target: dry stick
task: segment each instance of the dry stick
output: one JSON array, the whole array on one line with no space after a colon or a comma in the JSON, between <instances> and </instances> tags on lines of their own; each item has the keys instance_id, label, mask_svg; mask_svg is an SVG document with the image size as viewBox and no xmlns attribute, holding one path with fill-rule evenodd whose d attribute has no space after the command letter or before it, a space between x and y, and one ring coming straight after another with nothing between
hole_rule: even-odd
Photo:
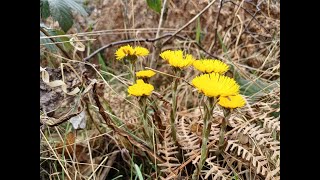
<instances>
[{"instance_id":1,"label":"dry stick","mask_svg":"<svg viewBox=\"0 0 320 180\"><path fill-rule=\"evenodd\" d=\"M220 2L218 14L214 25L215 31L215 38L213 42L210 46L208 50L210 52L212 48L216 43L217 39L218 40L217 36L218 34L218 23L221 12L221 11L223 4L223 0L220 0Z\"/></svg>"},{"instance_id":2,"label":"dry stick","mask_svg":"<svg viewBox=\"0 0 320 180\"><path fill-rule=\"evenodd\" d=\"M118 41L108 44L102 47L95 51L91 54L85 58L84 57L83 61L87 61L97 54L105 49L118 45L126 44L136 42L155 42L164 38L172 36L172 37L174 36L176 37L187 41L189 39L180 35L175 35L172 33L168 33L161 36L161 37L150 39L133 39ZM196 42L194 42L197 47L198 47L205 53L211 57L216 58L217 60L217 56L212 54L207 51L200 45Z\"/></svg>"},{"instance_id":3,"label":"dry stick","mask_svg":"<svg viewBox=\"0 0 320 180\"><path fill-rule=\"evenodd\" d=\"M161 74L175 78L183 81L189 85L189 86L193 87L188 81L181 77L176 76L162 72L148 67L145 67L145 69L151 70L157 72Z\"/></svg>"},{"instance_id":4,"label":"dry stick","mask_svg":"<svg viewBox=\"0 0 320 180\"><path fill-rule=\"evenodd\" d=\"M154 42L167 37L172 36L172 34L166 34L158 38L148 39L131 39L119 41L108 44L102 47L95 51L87 57L83 59L83 61L87 61L97 54L101 51L102 51L107 48L112 47L116 45L127 44L127 43L140 42Z\"/></svg>"},{"instance_id":5,"label":"dry stick","mask_svg":"<svg viewBox=\"0 0 320 180\"><path fill-rule=\"evenodd\" d=\"M152 32L152 31L156 32L158 28L132 28L130 29L117 29L107 30L95 31L79 33L67 34L61 35L57 35L46 37L40 37L40 39L58 38L63 37L84 36L93 36L109 34L122 34L128 31L133 31L129 33L134 33L134 31L145 31ZM175 31L177 29L175 28L161 28L161 30L171 31ZM191 31L183 31L186 32L193 32Z\"/></svg>"},{"instance_id":6,"label":"dry stick","mask_svg":"<svg viewBox=\"0 0 320 180\"><path fill-rule=\"evenodd\" d=\"M214 0L208 4L204 9L191 19L190 21L180 28L174 33L173 34L172 36L167 39L167 40L162 43L162 45L164 45L170 40L171 40L172 37L176 35L181 31L187 27L188 26L194 21L209 8L216 0Z\"/></svg>"},{"instance_id":7,"label":"dry stick","mask_svg":"<svg viewBox=\"0 0 320 180\"><path fill-rule=\"evenodd\" d=\"M157 41L153 47L153 51L151 60L149 61L150 63L149 62L149 67L153 67L154 64L153 63L158 60L158 57L161 51L162 47L161 43L160 42L159 40L158 43ZM166 18L167 14L165 13L167 12L166 3L167 5L167 0L164 0L163 5L161 11L160 19L159 21L158 28L156 33L156 37L154 38L158 38L160 34L161 27L166 19ZM166 14L166 15L165 17L164 14Z\"/></svg>"}]
</instances>

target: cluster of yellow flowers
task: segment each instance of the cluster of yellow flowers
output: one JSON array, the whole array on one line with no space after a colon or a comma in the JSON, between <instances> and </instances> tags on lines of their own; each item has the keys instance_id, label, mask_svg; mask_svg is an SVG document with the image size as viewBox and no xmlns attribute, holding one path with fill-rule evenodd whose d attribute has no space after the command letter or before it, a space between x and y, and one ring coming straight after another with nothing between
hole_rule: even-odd
<instances>
[{"instance_id":1,"label":"cluster of yellow flowers","mask_svg":"<svg viewBox=\"0 0 320 180\"><path fill-rule=\"evenodd\" d=\"M245 105L244 99L239 93L240 87L235 80L231 78L224 75L223 74L228 71L229 68L227 64L223 63L222 61L209 59L200 60L194 61L193 66L198 70L204 73L209 73L195 77L192 81L193 86L198 89L198 91L202 93L208 97L219 97L219 101L218 104L223 107L231 109L242 107Z\"/></svg>"},{"instance_id":2,"label":"cluster of yellow flowers","mask_svg":"<svg viewBox=\"0 0 320 180\"><path fill-rule=\"evenodd\" d=\"M169 64L174 67L181 68L187 67L191 65L192 65L193 61L195 60L192 55L189 54L183 55L183 51L181 50L172 51L170 50L166 50L160 54L160 57L167 61L168 61Z\"/></svg>"},{"instance_id":3,"label":"cluster of yellow flowers","mask_svg":"<svg viewBox=\"0 0 320 180\"><path fill-rule=\"evenodd\" d=\"M131 60L135 60L139 57L147 56L149 54L149 50L145 48L139 46L133 47L129 45L128 45L120 47L115 54L117 60L121 60L125 58L127 58ZM141 79L137 79L135 84L132 84L134 85L128 87L128 91L129 95L138 96L149 96L152 92L154 89L153 85L146 83ZM136 72L136 77L139 78L149 78L155 75L155 72L151 70L144 70Z\"/></svg>"},{"instance_id":4,"label":"cluster of yellow flowers","mask_svg":"<svg viewBox=\"0 0 320 180\"><path fill-rule=\"evenodd\" d=\"M235 80L231 78L224 75L229 69L229 66L223 62L219 60L213 59L207 59L195 60L191 54L184 54L182 50L166 50L160 54L160 57L169 63L173 67L182 69L192 65L196 69L205 74L196 77L192 80L192 84L198 91L202 93L209 98L218 96L219 100L218 104L223 107L232 109L244 106L245 104L244 98L239 94L240 87ZM128 87L128 92L130 95L139 96L150 95L154 88L151 84L146 83L140 78L149 78L155 75L155 72L151 70L143 70L136 73L136 77L139 78L134 85ZM145 48L139 46L135 47L131 47L130 45L119 47L119 49L116 52L116 59L119 60L126 58L135 58L149 55L149 51Z\"/></svg>"},{"instance_id":5,"label":"cluster of yellow flowers","mask_svg":"<svg viewBox=\"0 0 320 180\"><path fill-rule=\"evenodd\" d=\"M142 80L140 79L138 79L134 85L128 87L128 91L129 95L140 96L145 96L143 95L149 96L151 94L154 89L153 85L146 83Z\"/></svg>"},{"instance_id":6,"label":"cluster of yellow flowers","mask_svg":"<svg viewBox=\"0 0 320 180\"><path fill-rule=\"evenodd\" d=\"M115 54L117 60L121 60L125 58L135 58L139 56L141 57L143 56L147 56L149 54L149 50L145 48L138 46L133 48L132 46L128 45L124 46L123 46L118 49Z\"/></svg>"},{"instance_id":7,"label":"cluster of yellow flowers","mask_svg":"<svg viewBox=\"0 0 320 180\"><path fill-rule=\"evenodd\" d=\"M207 59L203 59L201 60L197 60L193 62L193 66L198 70L204 73L210 73L214 72L218 73L223 74L227 72L229 68L228 65L218 60Z\"/></svg>"}]
</instances>

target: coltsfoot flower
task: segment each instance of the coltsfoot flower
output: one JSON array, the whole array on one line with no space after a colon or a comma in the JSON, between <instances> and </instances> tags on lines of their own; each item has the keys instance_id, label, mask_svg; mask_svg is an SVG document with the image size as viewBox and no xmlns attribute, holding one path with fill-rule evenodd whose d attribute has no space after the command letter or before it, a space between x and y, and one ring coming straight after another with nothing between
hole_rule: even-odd
<instances>
[{"instance_id":1,"label":"coltsfoot flower","mask_svg":"<svg viewBox=\"0 0 320 180\"><path fill-rule=\"evenodd\" d=\"M155 75L156 73L154 71L150 70L144 70L136 72L136 77L139 78L149 78Z\"/></svg>"},{"instance_id":2,"label":"coltsfoot flower","mask_svg":"<svg viewBox=\"0 0 320 180\"><path fill-rule=\"evenodd\" d=\"M149 50L143 47L137 46L133 48L132 46L128 45L124 46L123 46L118 49L115 54L116 55L116 59L119 60L120 60L126 57L135 57L135 58L139 56L141 57L143 56L147 56L149 54Z\"/></svg>"},{"instance_id":3,"label":"coltsfoot flower","mask_svg":"<svg viewBox=\"0 0 320 180\"><path fill-rule=\"evenodd\" d=\"M201 60L197 60L193 62L193 66L198 70L204 73L210 73L214 72L216 73L223 74L228 71L229 67L228 65L223 62L219 60L207 59L203 59Z\"/></svg>"},{"instance_id":4,"label":"coltsfoot flower","mask_svg":"<svg viewBox=\"0 0 320 180\"><path fill-rule=\"evenodd\" d=\"M138 79L134 85L128 87L128 91L129 95L138 96L145 96L143 95L149 96L152 92L154 89L153 85L146 83L142 80L140 79Z\"/></svg>"},{"instance_id":5,"label":"coltsfoot flower","mask_svg":"<svg viewBox=\"0 0 320 180\"><path fill-rule=\"evenodd\" d=\"M202 93L208 97L218 97L218 96L222 97L235 95L239 94L239 89L240 87L235 80L229 77L222 75L218 73L211 73L209 74L204 74L196 77L192 80L192 84L196 89L197 87L198 91Z\"/></svg>"},{"instance_id":6,"label":"coltsfoot flower","mask_svg":"<svg viewBox=\"0 0 320 180\"><path fill-rule=\"evenodd\" d=\"M160 54L160 57L168 62L171 66L179 68L183 68L192 65L193 61L195 60L191 54L188 54L184 55L182 50L170 51L172 50L166 50Z\"/></svg>"},{"instance_id":7,"label":"coltsfoot flower","mask_svg":"<svg viewBox=\"0 0 320 180\"><path fill-rule=\"evenodd\" d=\"M220 97L219 100L218 104L223 107L231 109L242 107L245 105L245 101L243 97L240 95L234 95L236 96Z\"/></svg>"}]
</instances>

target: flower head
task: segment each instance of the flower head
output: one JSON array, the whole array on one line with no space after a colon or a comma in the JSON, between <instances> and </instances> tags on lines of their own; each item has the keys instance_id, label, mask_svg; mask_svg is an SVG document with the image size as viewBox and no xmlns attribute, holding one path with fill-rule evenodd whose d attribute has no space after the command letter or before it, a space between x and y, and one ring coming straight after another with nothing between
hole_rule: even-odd
<instances>
[{"instance_id":1,"label":"flower head","mask_svg":"<svg viewBox=\"0 0 320 180\"><path fill-rule=\"evenodd\" d=\"M149 78L155 75L156 73L154 71L150 70L144 70L136 72L136 77L139 78Z\"/></svg>"},{"instance_id":2,"label":"flower head","mask_svg":"<svg viewBox=\"0 0 320 180\"><path fill-rule=\"evenodd\" d=\"M199 92L201 92L205 95L209 97L215 97L219 96L223 97L226 96L230 96L239 94L239 90L240 86L237 84L235 80L229 77L222 75L218 73L211 73L209 74L205 74L195 77L192 81L193 86L197 88Z\"/></svg>"},{"instance_id":3,"label":"flower head","mask_svg":"<svg viewBox=\"0 0 320 180\"><path fill-rule=\"evenodd\" d=\"M144 81L140 79L138 79L134 85L128 87L128 91L129 95L137 96L141 96L145 95L147 96L151 94L154 89L153 85L146 83L144 83Z\"/></svg>"},{"instance_id":4,"label":"flower head","mask_svg":"<svg viewBox=\"0 0 320 180\"><path fill-rule=\"evenodd\" d=\"M193 62L193 66L198 70L204 73L211 73L213 72L223 74L228 71L229 68L228 65L223 62L219 60L208 59L204 59L202 60L197 60Z\"/></svg>"},{"instance_id":5,"label":"flower head","mask_svg":"<svg viewBox=\"0 0 320 180\"><path fill-rule=\"evenodd\" d=\"M242 107L246 104L245 103L244 98L240 95L239 94L234 96L220 97L219 100L218 104L223 107L231 109Z\"/></svg>"},{"instance_id":6,"label":"flower head","mask_svg":"<svg viewBox=\"0 0 320 180\"><path fill-rule=\"evenodd\" d=\"M195 59L189 54L183 55L183 51L181 50L172 51L170 50L166 50L160 54L160 57L168 62L171 66L179 68L183 68L191 65Z\"/></svg>"},{"instance_id":7,"label":"flower head","mask_svg":"<svg viewBox=\"0 0 320 180\"><path fill-rule=\"evenodd\" d=\"M134 48L135 54L137 56L147 56L149 54L149 50L143 47L138 46Z\"/></svg>"},{"instance_id":8,"label":"flower head","mask_svg":"<svg viewBox=\"0 0 320 180\"><path fill-rule=\"evenodd\" d=\"M118 49L115 54L116 55L116 59L119 60L123 59L124 58L129 56L133 57L142 56L147 56L149 53L148 49L138 46L133 48L132 46L128 45L124 46L123 46Z\"/></svg>"}]
</instances>

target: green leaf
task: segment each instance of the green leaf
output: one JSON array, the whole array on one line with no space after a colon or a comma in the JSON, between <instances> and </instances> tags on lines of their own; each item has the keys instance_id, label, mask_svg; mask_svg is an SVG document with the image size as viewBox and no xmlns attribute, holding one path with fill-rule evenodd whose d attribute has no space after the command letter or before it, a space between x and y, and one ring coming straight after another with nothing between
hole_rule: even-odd
<instances>
[{"instance_id":1,"label":"green leaf","mask_svg":"<svg viewBox=\"0 0 320 180\"><path fill-rule=\"evenodd\" d=\"M271 83L265 82L259 79L257 79L254 77L251 79L256 79L251 81L243 78L237 73L237 76L235 76L235 80L239 83L240 87L240 93L247 96L250 96L253 101L257 100L261 97L265 95L278 86L277 83L277 81L275 81Z\"/></svg>"},{"instance_id":2,"label":"green leaf","mask_svg":"<svg viewBox=\"0 0 320 180\"><path fill-rule=\"evenodd\" d=\"M50 14L49 4L47 0L43 0L41 1L40 2L40 14L41 18L47 18L51 15Z\"/></svg>"},{"instance_id":3,"label":"green leaf","mask_svg":"<svg viewBox=\"0 0 320 180\"><path fill-rule=\"evenodd\" d=\"M161 0L146 0L149 7L158 13L162 12L161 11L161 4L162 4Z\"/></svg>"},{"instance_id":4,"label":"green leaf","mask_svg":"<svg viewBox=\"0 0 320 180\"><path fill-rule=\"evenodd\" d=\"M42 0L43 3L47 2L49 6L50 15L52 16L54 20L58 21L60 26L64 32L66 32L72 27L73 23L73 21L72 10L79 13L84 16L86 16L88 15L84 8L81 6L82 1L70 0Z\"/></svg>"},{"instance_id":5,"label":"green leaf","mask_svg":"<svg viewBox=\"0 0 320 180\"><path fill-rule=\"evenodd\" d=\"M70 38L66 36L62 36L64 37L55 38L57 42L65 42L62 44L64 48L67 52L71 52L69 51L73 50L73 46L71 45L69 41L70 41ZM53 29L50 34L50 35L54 36L55 35L65 35L65 32L62 31L57 29Z\"/></svg>"},{"instance_id":6,"label":"green leaf","mask_svg":"<svg viewBox=\"0 0 320 180\"><path fill-rule=\"evenodd\" d=\"M136 163L134 166L137 174L139 178L139 180L143 180L143 178L140 168Z\"/></svg>"},{"instance_id":7,"label":"green leaf","mask_svg":"<svg viewBox=\"0 0 320 180\"><path fill-rule=\"evenodd\" d=\"M40 44L44 44L45 47L50 51L54 53L58 51L57 47L53 44L47 44L50 43L54 43L48 38L43 38L45 39L41 38L42 37L47 37L45 34L40 31L40 40Z\"/></svg>"},{"instance_id":8,"label":"green leaf","mask_svg":"<svg viewBox=\"0 0 320 180\"><path fill-rule=\"evenodd\" d=\"M45 44L45 47L52 52L56 52L58 50L55 44L47 44L49 43L53 43L53 41L49 38L41 38L42 37L48 37L40 31L40 39L40 44ZM53 38L55 42L63 42L62 45L63 46L65 51L69 52L74 49L73 48L73 47L70 43L70 38L66 36L62 36L64 37L53 37L52 40ZM44 25L45 24L40 24L40 25L47 33L50 36L65 35L64 31L57 29L51 29Z\"/></svg>"},{"instance_id":9,"label":"green leaf","mask_svg":"<svg viewBox=\"0 0 320 180\"><path fill-rule=\"evenodd\" d=\"M72 15L70 9L62 3L56 3L59 1L55 0L48 0L49 2L51 15L57 22L58 20L59 25L62 29L65 33L66 32L72 27L73 23Z\"/></svg>"},{"instance_id":10,"label":"green leaf","mask_svg":"<svg viewBox=\"0 0 320 180\"><path fill-rule=\"evenodd\" d=\"M196 34L196 41L199 45L200 44L200 40L201 30L200 17L197 18Z\"/></svg>"}]
</instances>

